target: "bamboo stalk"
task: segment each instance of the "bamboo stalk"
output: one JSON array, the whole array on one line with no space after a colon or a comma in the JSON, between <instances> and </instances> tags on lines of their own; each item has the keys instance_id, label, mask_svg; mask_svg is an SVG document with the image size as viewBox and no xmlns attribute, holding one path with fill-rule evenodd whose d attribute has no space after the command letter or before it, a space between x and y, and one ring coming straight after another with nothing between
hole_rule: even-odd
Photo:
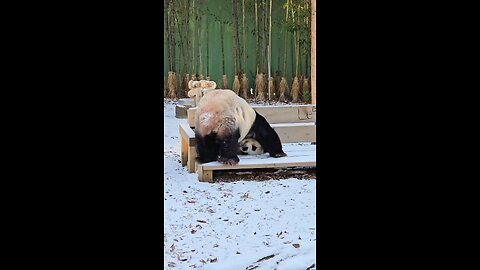
<instances>
[{"instance_id":1,"label":"bamboo stalk","mask_svg":"<svg viewBox=\"0 0 480 270\"><path fill-rule=\"evenodd\" d=\"M265 0L263 4L263 37L262 42L264 45L264 57L265 55L267 59L265 61L265 56L264 58L262 71L265 72L266 72L267 65L268 59L268 51L267 42L268 37L267 26L266 12L267 8L267 0Z\"/></svg>"},{"instance_id":2,"label":"bamboo stalk","mask_svg":"<svg viewBox=\"0 0 480 270\"><path fill-rule=\"evenodd\" d=\"M293 38L290 38L290 42L291 62L291 72L293 78L295 75L295 52L296 54L295 47L295 43L296 45L295 38L295 28L293 31ZM291 12L291 17L293 25L295 26L293 2L290 3L292 3Z\"/></svg>"},{"instance_id":3,"label":"bamboo stalk","mask_svg":"<svg viewBox=\"0 0 480 270\"><path fill-rule=\"evenodd\" d=\"M236 19L235 21L236 13L236 0L232 0L232 11L233 29L233 37L234 63L234 74L237 75L238 75L238 71L237 60L238 62L237 53L237 48L236 37L235 35L237 31L236 30Z\"/></svg>"},{"instance_id":4,"label":"bamboo stalk","mask_svg":"<svg viewBox=\"0 0 480 270\"><path fill-rule=\"evenodd\" d=\"M227 77L224 73L224 75L222 75L222 89L228 89L228 84Z\"/></svg>"},{"instance_id":5,"label":"bamboo stalk","mask_svg":"<svg viewBox=\"0 0 480 270\"><path fill-rule=\"evenodd\" d=\"M247 77L245 73L242 73L241 82L242 97L245 99L249 98L248 97L248 81Z\"/></svg>"},{"instance_id":6,"label":"bamboo stalk","mask_svg":"<svg viewBox=\"0 0 480 270\"><path fill-rule=\"evenodd\" d=\"M186 42L186 60L184 64L185 64L186 68L185 73L188 73L188 69L187 62L190 61L190 50L189 33L189 17L190 19L189 13L190 13L189 9L189 5L190 1L189 0L185 0L184 21L184 34Z\"/></svg>"},{"instance_id":7,"label":"bamboo stalk","mask_svg":"<svg viewBox=\"0 0 480 270\"><path fill-rule=\"evenodd\" d=\"M306 54L305 55L305 74L308 78L308 70L309 70L308 66L310 55L310 50L307 50ZM306 35L311 39L311 36L310 31L311 33L310 26L310 20L309 16L307 16L305 17L307 33ZM309 10L310 7L309 2L311 0L305 0L306 5L306 9ZM310 47L312 43L310 41Z\"/></svg>"},{"instance_id":8,"label":"bamboo stalk","mask_svg":"<svg viewBox=\"0 0 480 270\"><path fill-rule=\"evenodd\" d=\"M176 67L175 63L176 63L175 44L175 36L174 32L175 26L175 19L174 21L175 13L175 7L173 3L173 0L170 0L170 6L171 10L170 17L170 25L171 23L170 30L170 37L172 52L171 57L172 55L172 71L175 72L176 72Z\"/></svg>"},{"instance_id":9,"label":"bamboo stalk","mask_svg":"<svg viewBox=\"0 0 480 270\"><path fill-rule=\"evenodd\" d=\"M288 84L285 78L286 77L282 77L281 81L280 82L279 90L280 92L279 101L284 102L286 101L286 97L285 95L288 90Z\"/></svg>"},{"instance_id":10,"label":"bamboo stalk","mask_svg":"<svg viewBox=\"0 0 480 270\"><path fill-rule=\"evenodd\" d=\"M208 78L210 74L209 73L209 24L208 20L209 18L209 14L207 14L206 19L206 61L207 59L206 68L206 74ZM205 0L205 4L207 5L207 0ZM207 9L208 11L208 8Z\"/></svg>"},{"instance_id":11,"label":"bamboo stalk","mask_svg":"<svg viewBox=\"0 0 480 270\"><path fill-rule=\"evenodd\" d=\"M240 86L240 82L238 77L239 76L235 74L234 77L234 81L232 85L232 89L237 95L239 94Z\"/></svg>"},{"instance_id":12,"label":"bamboo stalk","mask_svg":"<svg viewBox=\"0 0 480 270\"><path fill-rule=\"evenodd\" d=\"M180 52L181 56L180 59L183 60L183 67L184 67L183 71L185 72L185 67L186 63L185 58L185 52L184 39L184 35L182 35L183 23L181 23L182 21L178 19L179 14L177 14L182 12L182 8L181 3L178 10L179 11L175 13L175 17L174 17L176 24L177 27L176 28L179 34L180 46Z\"/></svg>"},{"instance_id":13,"label":"bamboo stalk","mask_svg":"<svg viewBox=\"0 0 480 270\"><path fill-rule=\"evenodd\" d=\"M295 27L294 34L294 41L295 65L295 77L299 76L298 75L298 67L297 63L298 58L297 51L297 40L298 34L296 28L295 14L292 7L292 19Z\"/></svg>"},{"instance_id":14,"label":"bamboo stalk","mask_svg":"<svg viewBox=\"0 0 480 270\"><path fill-rule=\"evenodd\" d=\"M197 32L198 36L198 52L199 66L199 70L200 78L203 79L203 69L202 62L201 49L202 45L201 38L201 28L202 30L201 22L202 18L200 10L200 3L199 1L197 10L198 18Z\"/></svg>"},{"instance_id":15,"label":"bamboo stalk","mask_svg":"<svg viewBox=\"0 0 480 270\"><path fill-rule=\"evenodd\" d=\"M257 0L255 0L255 29L257 46L256 47L256 73L258 76L259 70L259 37L258 20L258 9ZM256 97L256 92L255 95Z\"/></svg>"},{"instance_id":16,"label":"bamboo stalk","mask_svg":"<svg viewBox=\"0 0 480 270\"><path fill-rule=\"evenodd\" d=\"M224 46L224 26L223 22L220 22L220 26L221 42L222 60L222 69L223 75L226 75L225 70L225 63Z\"/></svg>"},{"instance_id":17,"label":"bamboo stalk","mask_svg":"<svg viewBox=\"0 0 480 270\"><path fill-rule=\"evenodd\" d=\"M170 44L169 25L169 16L170 10L169 8L170 2L166 0L164 2L165 6L166 4L166 9L167 13L165 17L166 34L167 40L167 57L168 67L168 71L171 71L171 62L170 53L171 53L170 48ZM170 76L167 77L167 78L168 79Z\"/></svg>"},{"instance_id":18,"label":"bamboo stalk","mask_svg":"<svg viewBox=\"0 0 480 270\"><path fill-rule=\"evenodd\" d=\"M244 46L243 51L243 66L246 70L246 43L245 26L245 0L243 0L242 2L242 6L243 24L242 28L243 32L243 42Z\"/></svg>"},{"instance_id":19,"label":"bamboo stalk","mask_svg":"<svg viewBox=\"0 0 480 270\"><path fill-rule=\"evenodd\" d=\"M241 59L242 57L242 50L240 42L239 26L238 11L237 13L238 7L238 0L235 0L235 13L236 31L236 36L235 34L237 44L238 56L237 60L238 62L239 70L239 74L243 69L243 67Z\"/></svg>"},{"instance_id":20,"label":"bamboo stalk","mask_svg":"<svg viewBox=\"0 0 480 270\"><path fill-rule=\"evenodd\" d=\"M195 28L196 24L197 23L194 23L192 29L193 27L192 31L193 33L191 34L192 38L192 70L191 75L195 74ZM196 19L195 4L195 0L193 0L192 7L192 16L195 22L197 18Z\"/></svg>"},{"instance_id":21,"label":"bamboo stalk","mask_svg":"<svg viewBox=\"0 0 480 270\"><path fill-rule=\"evenodd\" d=\"M178 10L180 11L176 13L175 14L175 18L174 18L176 22L177 28L179 34L180 46L181 57L179 57L183 62L183 74L187 73L186 72L186 60L184 43L183 39L182 30L183 26L178 18L178 13L181 12L181 5L180 5ZM185 92L185 90L184 92L186 86L183 79L178 79L177 80L177 96L179 97L183 97ZM180 71L178 75L180 77L178 78L182 78L185 76L180 76Z\"/></svg>"},{"instance_id":22,"label":"bamboo stalk","mask_svg":"<svg viewBox=\"0 0 480 270\"><path fill-rule=\"evenodd\" d=\"M270 0L270 11L269 18L270 22L269 31L269 36L268 55L268 76L269 80L268 89L269 100L271 100L271 90L272 92L271 86L273 86L273 79L271 76L271 40L272 18L272 13L271 15L272 9L272 0ZM270 82L271 80L271 84Z\"/></svg>"},{"instance_id":23,"label":"bamboo stalk","mask_svg":"<svg viewBox=\"0 0 480 270\"><path fill-rule=\"evenodd\" d=\"M288 32L286 28L285 35L284 58L284 62L283 73L284 77L286 76L286 72L287 56L287 38ZM287 0L286 17L286 24L288 24L289 8L289 0Z\"/></svg>"},{"instance_id":24,"label":"bamboo stalk","mask_svg":"<svg viewBox=\"0 0 480 270\"><path fill-rule=\"evenodd\" d=\"M298 76L299 56L300 46L300 33L297 33L296 36L296 41L298 45L296 47L296 72L296 76ZM297 12L297 22L299 26L300 24L300 16L299 18L300 12L300 6L297 6L298 11Z\"/></svg>"}]
</instances>

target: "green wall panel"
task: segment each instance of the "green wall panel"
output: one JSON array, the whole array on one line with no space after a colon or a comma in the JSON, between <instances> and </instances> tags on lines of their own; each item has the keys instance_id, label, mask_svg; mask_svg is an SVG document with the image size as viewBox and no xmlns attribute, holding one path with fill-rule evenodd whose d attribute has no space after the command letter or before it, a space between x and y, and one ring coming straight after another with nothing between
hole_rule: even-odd
<instances>
[{"instance_id":1,"label":"green wall panel","mask_svg":"<svg viewBox=\"0 0 480 270\"><path fill-rule=\"evenodd\" d=\"M206 67L207 63L206 52L206 16L209 16L209 31L208 35L209 45L209 71L211 80L217 81L217 85L221 85L222 74L221 21L227 22L224 27L225 68L230 89L234 78L234 64L233 43L232 0L202 0L200 6L202 16L201 29L202 73L206 79ZM272 38L271 63L272 77L278 69L283 73L285 41L285 35L287 35L287 52L286 77L290 87L295 71L294 39L292 34L287 31L285 20L285 10L283 6L286 1L272 1ZM245 5L246 63L245 69L249 82L249 87L254 88L254 82L256 70L256 46L254 1L248 0ZM185 60L182 55L179 40L179 30L175 27L175 33L177 44L175 50L175 65L177 74L183 74L183 64ZM298 75L305 75L306 69L310 77L310 54L300 51ZM238 0L238 10L240 42L243 52L242 7L242 0ZM196 22L190 13L190 18L188 38L191 43L195 38L196 47L198 41L197 32L193 38L193 31ZM166 28L165 24L164 35L164 78L167 77L168 68ZM199 73L197 67L191 60L186 60L188 68L187 72L191 77L192 71ZM174 4L177 11L185 4L186 0L174 0ZM180 20L185 17L179 12L176 17ZM308 38L306 29L301 36L306 39ZM268 9L267 11L267 30L269 26ZM195 46L195 58L197 59L198 50ZM310 21L310 17L304 17L300 19ZM309 57L307 68L304 60ZM297 3L305 3L305 1L293 1ZM199 1L195 0L195 4L197 8ZM191 9L193 1L189 0ZM305 50L310 53L308 45ZM193 52L191 46L190 56ZM241 60L243 64L243 54Z\"/></svg>"}]
</instances>

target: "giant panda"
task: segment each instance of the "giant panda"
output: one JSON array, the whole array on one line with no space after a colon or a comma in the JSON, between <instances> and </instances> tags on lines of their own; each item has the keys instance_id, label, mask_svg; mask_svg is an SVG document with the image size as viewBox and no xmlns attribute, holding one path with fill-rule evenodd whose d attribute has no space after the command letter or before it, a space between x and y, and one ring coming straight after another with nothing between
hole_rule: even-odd
<instances>
[{"instance_id":1,"label":"giant panda","mask_svg":"<svg viewBox=\"0 0 480 270\"><path fill-rule=\"evenodd\" d=\"M252 138L258 141L262 147L264 152L275 158L287 156L283 151L281 142L278 135L275 131L269 124L264 117L257 113L246 101L231 90L214 90L205 94L199 101L195 116L195 131L197 155L197 162L202 163L217 161L229 165L236 165L239 161L237 154L239 143L246 138Z\"/></svg>"}]
</instances>

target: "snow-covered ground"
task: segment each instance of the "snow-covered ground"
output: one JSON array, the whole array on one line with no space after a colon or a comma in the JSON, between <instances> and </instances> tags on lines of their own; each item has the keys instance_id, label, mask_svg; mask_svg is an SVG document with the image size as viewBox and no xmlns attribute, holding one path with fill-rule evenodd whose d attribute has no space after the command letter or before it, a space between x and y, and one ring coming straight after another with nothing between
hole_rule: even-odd
<instances>
[{"instance_id":1,"label":"snow-covered ground","mask_svg":"<svg viewBox=\"0 0 480 270\"><path fill-rule=\"evenodd\" d=\"M165 101L164 128L164 269L191 269L248 270L252 269L263 270L269 269L292 270L317 269L311 265L316 263L315 253L316 247L316 204L315 200L316 180L289 179L262 181L240 181L225 183L202 183L197 180L197 175L188 173L180 163L180 143L178 127L179 123L186 123L186 119L175 119L175 106L173 102Z\"/></svg>"}]
</instances>

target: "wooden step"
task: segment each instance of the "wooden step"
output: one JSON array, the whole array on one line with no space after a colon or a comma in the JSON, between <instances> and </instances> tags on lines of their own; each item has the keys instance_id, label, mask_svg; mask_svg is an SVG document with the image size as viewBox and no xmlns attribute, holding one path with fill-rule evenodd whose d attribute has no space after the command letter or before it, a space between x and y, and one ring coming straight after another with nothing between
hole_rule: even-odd
<instances>
[{"instance_id":1,"label":"wooden step","mask_svg":"<svg viewBox=\"0 0 480 270\"><path fill-rule=\"evenodd\" d=\"M284 151L289 156L278 158L273 158L266 154L253 156L239 156L240 162L234 166L225 165L217 161L197 165L198 179L203 182L213 182L213 171L222 170L256 169L269 168L277 168L316 167L316 149L315 145L304 145L290 146L284 145Z\"/></svg>"},{"instance_id":2,"label":"wooden step","mask_svg":"<svg viewBox=\"0 0 480 270\"><path fill-rule=\"evenodd\" d=\"M306 123L285 123L271 124L271 127L275 130L279 137L282 143L305 142L316 142L316 127L315 123L308 122Z\"/></svg>"}]
</instances>

